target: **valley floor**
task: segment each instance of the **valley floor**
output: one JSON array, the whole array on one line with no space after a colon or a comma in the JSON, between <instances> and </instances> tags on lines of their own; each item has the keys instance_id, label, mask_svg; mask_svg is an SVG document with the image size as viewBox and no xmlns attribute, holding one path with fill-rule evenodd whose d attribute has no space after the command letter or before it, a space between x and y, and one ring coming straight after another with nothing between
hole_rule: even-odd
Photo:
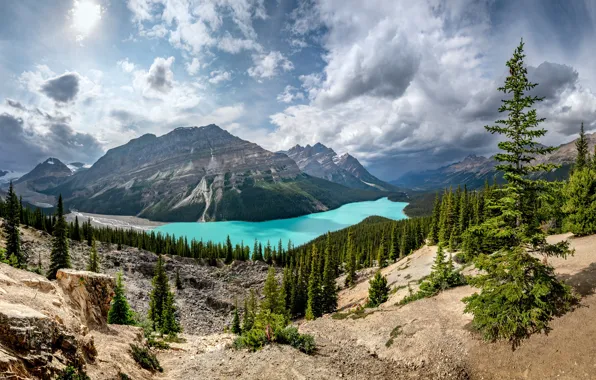
<instances>
[{"instance_id":1,"label":"valley floor","mask_svg":"<svg viewBox=\"0 0 596 380\"><path fill-rule=\"evenodd\" d=\"M486 343L470 327L471 316L463 313L464 305L460 299L473 293L474 289L467 286L446 291L435 297L418 301L403 306L395 305L407 292L408 282L415 291L417 280L429 274L436 247L426 247L383 270L392 288L401 287L385 304L378 308L368 310L364 313L348 313L350 307L364 303L369 282L364 279L353 288L340 292L340 306L347 310L309 322L301 322L300 330L314 335L320 350L315 356L304 355L289 347L270 346L256 353L226 349L223 338L215 339L216 344L204 346L195 344L197 340L204 342L209 339L189 337L189 343L177 346L181 351L164 352L159 356L166 370L160 378L267 379L528 379L596 379L596 324L592 323L596 318L596 236L569 239L576 254L566 260L551 260L561 278L574 287L583 297L581 307L552 322L552 331L547 335L534 335L513 352L509 343ZM569 234L549 237L553 241L569 238Z\"/></svg>"}]
</instances>

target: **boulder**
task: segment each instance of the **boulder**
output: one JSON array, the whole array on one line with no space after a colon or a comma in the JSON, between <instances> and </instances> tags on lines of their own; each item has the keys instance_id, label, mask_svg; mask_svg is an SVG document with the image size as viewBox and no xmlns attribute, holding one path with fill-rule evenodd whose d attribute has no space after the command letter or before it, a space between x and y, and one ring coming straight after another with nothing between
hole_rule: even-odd
<instances>
[{"instance_id":1,"label":"boulder","mask_svg":"<svg viewBox=\"0 0 596 380\"><path fill-rule=\"evenodd\" d=\"M70 306L78 315L82 323L86 325L89 329L102 329L107 327L107 317L111 300L114 294L115 281L111 276L85 271L80 271L69 269L60 269L56 276L58 284L63 290L66 299Z\"/></svg>"},{"instance_id":2,"label":"boulder","mask_svg":"<svg viewBox=\"0 0 596 380\"><path fill-rule=\"evenodd\" d=\"M22 283L28 287L35 289L36 289L42 292L47 293L54 291L55 291L55 288L53 284L49 281L45 279L41 278L27 278L29 279L25 279L21 280Z\"/></svg>"}]
</instances>

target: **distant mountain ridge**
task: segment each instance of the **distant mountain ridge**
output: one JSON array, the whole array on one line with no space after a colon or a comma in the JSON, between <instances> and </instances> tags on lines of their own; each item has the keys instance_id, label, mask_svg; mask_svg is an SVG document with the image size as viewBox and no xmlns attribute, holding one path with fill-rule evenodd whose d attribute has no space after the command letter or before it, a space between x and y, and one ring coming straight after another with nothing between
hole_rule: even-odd
<instances>
[{"instance_id":1,"label":"distant mountain ridge","mask_svg":"<svg viewBox=\"0 0 596 380\"><path fill-rule=\"evenodd\" d=\"M212 124L201 127L178 128L163 136L146 134L119 147L111 149L92 166L69 177L57 187L46 192L56 195L62 193L68 206L87 212L110 214L133 215L161 221L263 220L296 216L337 207L348 202L376 199L380 197L379 193L346 188L337 184L304 174L293 160L284 154L270 152L253 143L243 140Z\"/></svg>"},{"instance_id":2,"label":"distant mountain ridge","mask_svg":"<svg viewBox=\"0 0 596 380\"><path fill-rule=\"evenodd\" d=\"M295 161L300 169L309 175L328 180L351 188L390 192L397 190L394 186L381 180L370 174L364 166L354 157L347 153L340 156L332 149L320 143L316 143L314 146L308 145L305 146L297 145L287 151L283 152Z\"/></svg>"},{"instance_id":3,"label":"distant mountain ridge","mask_svg":"<svg viewBox=\"0 0 596 380\"><path fill-rule=\"evenodd\" d=\"M496 176L497 180L503 180L495 168L497 163L493 157L488 158L483 156L469 155L464 160L435 169L418 172L408 172L396 180L390 182L395 185L418 190L430 190L446 188L450 186L465 185L471 188L481 187L487 179L492 181ZM560 168L548 173L544 173L541 177L550 180L554 180L566 178L576 158L577 151L575 145L576 140L560 145L555 152L540 157L534 162L539 163L552 163L561 165ZM596 145L596 133L586 134L590 153L592 154Z\"/></svg>"}]
</instances>

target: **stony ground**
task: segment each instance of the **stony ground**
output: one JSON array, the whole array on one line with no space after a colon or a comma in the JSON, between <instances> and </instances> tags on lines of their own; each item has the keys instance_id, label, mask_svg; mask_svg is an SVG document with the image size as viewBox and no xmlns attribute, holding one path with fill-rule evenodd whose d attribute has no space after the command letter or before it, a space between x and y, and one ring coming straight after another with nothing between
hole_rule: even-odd
<instances>
[{"instance_id":1,"label":"stony ground","mask_svg":"<svg viewBox=\"0 0 596 380\"><path fill-rule=\"evenodd\" d=\"M534 335L513 352L508 343L485 343L470 327L471 316L463 313L464 306L460 299L473 293L474 289L466 286L444 292L435 297L399 306L398 301L409 292L408 286L415 292L419 280L429 274L437 247L425 247L383 270L393 290L389 301L377 308L355 313L355 308L366 301L368 281L374 270L361 271L356 287L341 290L339 301L341 311L310 322L297 321L300 331L312 334L316 340L319 352L309 357L288 346L270 346L256 353L230 348L234 337L221 331L229 319L234 298L244 296L251 285L260 287L266 275L265 265L242 263L220 268L197 265L193 260L167 258L167 268L171 276L179 269L185 285L176 296L185 330L185 342L173 344L171 350L159 352L158 356L165 370L162 374L151 374L136 367L129 359L126 340L135 339L135 330L117 332L113 340L108 335L98 335L96 339L101 363L113 363L112 367L106 366L89 367L93 378L111 378L119 369L135 378L177 379L184 378L227 379L237 378L252 379L596 379L596 307L596 236L573 238L567 235L549 237L553 241L569 238L576 255L565 260L549 259L560 277L575 288L582 296L582 307L554 321L549 335ZM105 271L112 274L120 270L124 272L130 301L139 312L146 309L155 255L130 248L120 251L101 245L99 249ZM23 233L24 245L32 257L39 256L46 263L49 244L47 237L29 229ZM75 266L84 266L88 248L83 244L74 243L73 248Z\"/></svg>"}]
</instances>

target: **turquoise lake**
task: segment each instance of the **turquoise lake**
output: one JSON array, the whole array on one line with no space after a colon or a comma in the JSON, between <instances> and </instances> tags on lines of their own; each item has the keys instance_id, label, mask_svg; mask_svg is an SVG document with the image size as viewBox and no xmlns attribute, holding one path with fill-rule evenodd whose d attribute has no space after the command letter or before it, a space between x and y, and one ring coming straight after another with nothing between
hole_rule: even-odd
<instances>
[{"instance_id":1,"label":"turquoise lake","mask_svg":"<svg viewBox=\"0 0 596 380\"><path fill-rule=\"evenodd\" d=\"M339 230L358 223L367 217L375 215L398 220L407 218L403 211L407 203L401 202L393 202L385 198L374 201L359 202L347 204L333 210L301 216L294 218L257 222L232 221L200 223L196 222L186 223L172 223L157 227L153 231L173 235L177 237L184 236L189 240L193 239L206 241L225 242L228 234L233 244L244 242L251 247L255 239L263 243L268 240L275 245L281 238L285 247L289 238L295 246L303 244L325 233Z\"/></svg>"}]
</instances>

